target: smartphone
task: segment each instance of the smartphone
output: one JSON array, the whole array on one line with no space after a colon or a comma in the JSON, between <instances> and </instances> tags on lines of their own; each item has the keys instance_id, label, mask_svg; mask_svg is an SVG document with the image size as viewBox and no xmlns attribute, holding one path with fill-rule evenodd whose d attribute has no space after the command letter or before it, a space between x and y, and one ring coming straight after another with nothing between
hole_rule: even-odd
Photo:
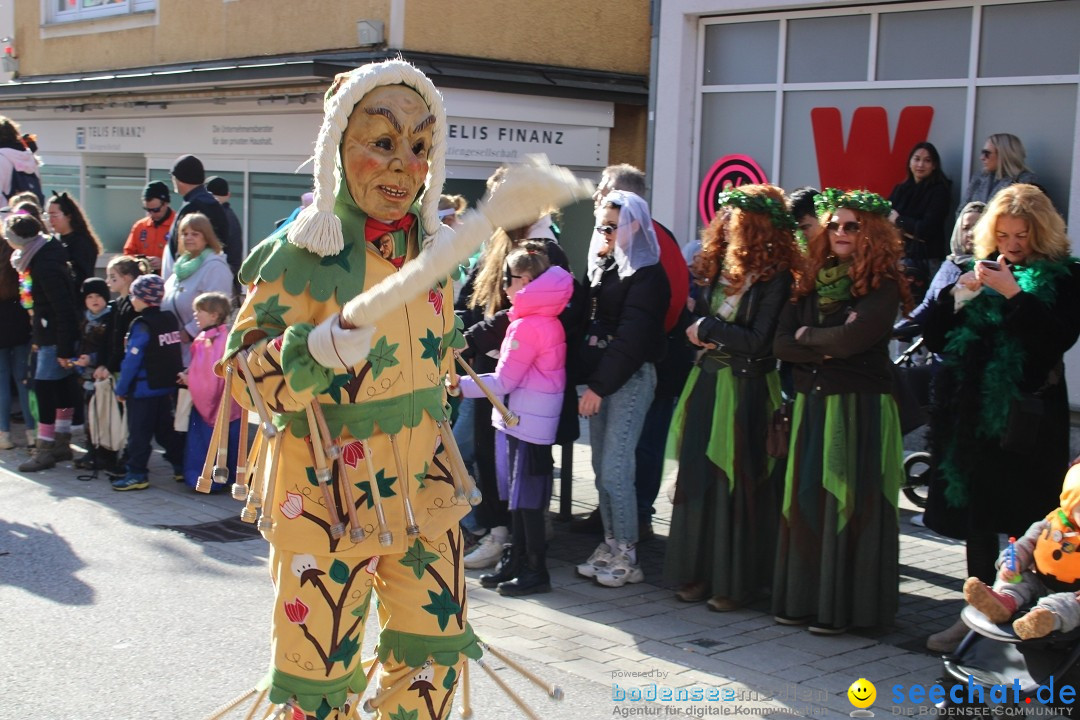
<instances>
[{"instance_id":1,"label":"smartphone","mask_svg":"<svg viewBox=\"0 0 1080 720\"><path fill-rule=\"evenodd\" d=\"M1001 265L998 261L992 260L979 260L978 263L983 266L990 269L997 271L1001 270Z\"/></svg>"}]
</instances>

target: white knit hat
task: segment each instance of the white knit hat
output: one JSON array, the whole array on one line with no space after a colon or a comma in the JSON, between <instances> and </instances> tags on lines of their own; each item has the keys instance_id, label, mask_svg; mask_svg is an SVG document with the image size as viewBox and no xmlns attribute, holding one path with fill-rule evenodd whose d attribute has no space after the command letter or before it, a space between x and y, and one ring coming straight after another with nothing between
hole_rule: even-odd
<instances>
[{"instance_id":1,"label":"white knit hat","mask_svg":"<svg viewBox=\"0 0 1080 720\"><path fill-rule=\"evenodd\" d=\"M336 255L344 249L344 240L340 221L334 213L337 187L340 181L339 150L349 118L356 104L373 89L381 86L403 84L420 94L435 119L432 134L432 143L428 155L429 170L420 208L425 243L442 227L438 215L438 202L445 179L445 165L447 124L443 98L425 74L404 60L390 60L362 66L336 79L333 95L326 100L324 119L317 139L314 160L314 203L303 209L287 230L288 241L323 257Z\"/></svg>"}]
</instances>

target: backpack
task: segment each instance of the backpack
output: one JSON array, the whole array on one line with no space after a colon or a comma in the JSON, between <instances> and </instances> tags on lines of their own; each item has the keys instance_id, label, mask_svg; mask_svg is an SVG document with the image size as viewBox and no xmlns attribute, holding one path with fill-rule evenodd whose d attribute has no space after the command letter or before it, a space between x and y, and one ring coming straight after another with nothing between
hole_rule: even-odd
<instances>
[{"instance_id":1,"label":"backpack","mask_svg":"<svg viewBox=\"0 0 1080 720\"><path fill-rule=\"evenodd\" d=\"M23 172L13 168L8 198L20 192L31 192L37 196L39 204L43 207L45 200L39 176L34 173Z\"/></svg>"}]
</instances>

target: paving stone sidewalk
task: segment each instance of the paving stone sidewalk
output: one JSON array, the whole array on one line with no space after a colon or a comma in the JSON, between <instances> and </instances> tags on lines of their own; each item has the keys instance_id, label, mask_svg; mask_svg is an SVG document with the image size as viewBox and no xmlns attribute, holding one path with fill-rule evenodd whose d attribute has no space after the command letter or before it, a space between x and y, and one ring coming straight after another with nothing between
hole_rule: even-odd
<instances>
[{"instance_id":1,"label":"paving stone sidewalk","mask_svg":"<svg viewBox=\"0 0 1080 720\"><path fill-rule=\"evenodd\" d=\"M939 678L942 661L922 648L927 635L950 625L961 609L960 588L964 573L964 547L909 523L914 509L902 501L900 610L894 627L833 637L813 636L803 628L775 625L766 603L729 613L710 612L704 604L682 604L661 581L663 553L672 508L662 491L654 521L656 538L639 546L646 582L613 590L576 576L573 567L590 553L599 539L572 533L559 521L549 552L553 592L521 599L505 598L475 582L481 571L470 571L470 620L480 636L512 654L597 683L597 692L617 694L615 688L644 687L652 682L670 688L725 688L754 701L765 717L847 717L852 708L845 691L861 676L878 685L878 714L891 712L881 689L897 683L931 685ZM204 496L170 480L161 456L154 455L150 491L125 494L125 503L109 503L131 522L151 526L211 523L236 517L241 506L225 495ZM574 448L574 512L580 516L593 508L596 500L587 445L580 441ZM103 498L112 494L102 477L91 483L69 482L75 472L68 463L35 477L66 479L58 496ZM261 538L241 542L207 543L208 552L236 554L249 562L266 554ZM702 717L684 701L662 709L667 715ZM27 455L22 450L0 453L0 466L10 470ZM612 714L626 708L611 700Z\"/></svg>"}]
</instances>

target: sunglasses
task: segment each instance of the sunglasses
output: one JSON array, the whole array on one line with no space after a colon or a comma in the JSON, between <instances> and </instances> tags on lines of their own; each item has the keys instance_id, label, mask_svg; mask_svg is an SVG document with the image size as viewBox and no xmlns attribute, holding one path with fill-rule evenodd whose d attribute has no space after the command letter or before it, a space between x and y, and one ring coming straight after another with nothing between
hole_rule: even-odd
<instances>
[{"instance_id":1,"label":"sunglasses","mask_svg":"<svg viewBox=\"0 0 1080 720\"><path fill-rule=\"evenodd\" d=\"M159 212L164 208L164 203L156 207L149 207L143 206L144 211L151 214Z\"/></svg>"},{"instance_id":2,"label":"sunglasses","mask_svg":"<svg viewBox=\"0 0 1080 720\"><path fill-rule=\"evenodd\" d=\"M980 152L980 156L983 158L988 158L992 156L994 154L993 151L986 149L982 149Z\"/></svg>"},{"instance_id":3,"label":"sunglasses","mask_svg":"<svg viewBox=\"0 0 1080 720\"><path fill-rule=\"evenodd\" d=\"M603 235L610 237L611 235L615 234L617 230L617 226L613 225L598 225L593 229Z\"/></svg>"},{"instance_id":4,"label":"sunglasses","mask_svg":"<svg viewBox=\"0 0 1080 720\"><path fill-rule=\"evenodd\" d=\"M502 285L504 288L508 288L512 284L513 280L517 279L521 279L526 276L521 275L517 275L513 274L509 268L504 269Z\"/></svg>"},{"instance_id":5,"label":"sunglasses","mask_svg":"<svg viewBox=\"0 0 1080 720\"><path fill-rule=\"evenodd\" d=\"M844 233L848 235L853 235L859 232L861 228L861 223L854 221L848 221L841 226L840 223L833 221L826 224L826 229L830 232L837 233L842 228Z\"/></svg>"}]
</instances>

